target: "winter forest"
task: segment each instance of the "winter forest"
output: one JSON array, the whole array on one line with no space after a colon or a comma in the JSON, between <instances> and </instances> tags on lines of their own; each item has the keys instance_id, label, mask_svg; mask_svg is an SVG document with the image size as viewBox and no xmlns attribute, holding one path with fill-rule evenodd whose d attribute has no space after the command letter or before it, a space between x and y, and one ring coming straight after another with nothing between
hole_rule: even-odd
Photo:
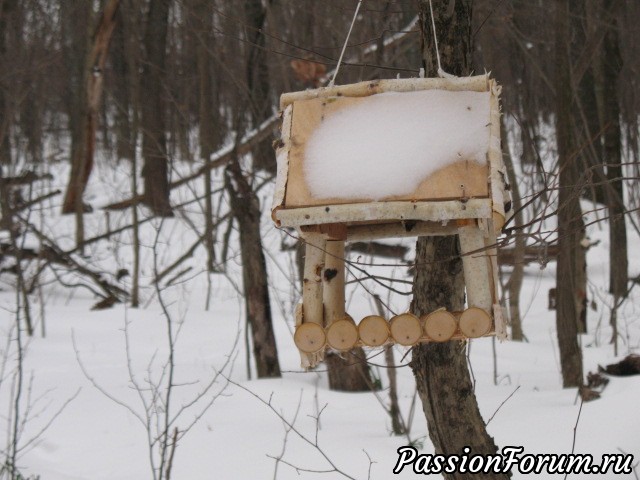
<instances>
[{"instance_id":1,"label":"winter forest","mask_svg":"<svg viewBox=\"0 0 640 480\"><path fill-rule=\"evenodd\" d=\"M0 0L0 480L383 479L423 475L450 480L526 478L640 478L640 187L640 1L629 0ZM498 265L493 315L505 323L507 335L432 341L426 335L414 344L354 342L349 348L321 350L311 364L294 341L310 276L332 280L328 264L313 274L305 231L273 223L271 201L277 194L285 136L281 94L365 82L372 89L385 80L439 77L488 75L501 87L498 149L504 169L506 223L481 253ZM474 296L462 249L465 240L443 220L436 236L420 223L412 235L350 238L332 257L344 265L344 303L351 325L368 316L421 318L432 311L462 311ZM363 116L337 127L340 138L359 138L371 149L371 161L348 171L342 158L330 172L344 196L378 162L399 162L376 154L384 145L411 144L421 135L394 121L384 132L372 128L377 118ZM474 140L462 123L437 119L445 132L429 144ZM374 117L438 116L392 100L393 106ZM482 469L485 459L519 456L509 468ZM406 234L417 224L401 221ZM437 468L438 460L456 467Z\"/></svg>"}]
</instances>

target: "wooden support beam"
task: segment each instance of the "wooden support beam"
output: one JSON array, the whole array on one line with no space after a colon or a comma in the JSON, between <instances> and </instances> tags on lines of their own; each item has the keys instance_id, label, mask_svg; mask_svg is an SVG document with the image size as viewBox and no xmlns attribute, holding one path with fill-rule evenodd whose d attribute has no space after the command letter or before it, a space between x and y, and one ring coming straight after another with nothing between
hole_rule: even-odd
<instances>
[{"instance_id":1,"label":"wooden support beam","mask_svg":"<svg viewBox=\"0 0 640 480\"><path fill-rule=\"evenodd\" d=\"M326 251L322 278L323 286L322 290L324 307L324 323L326 327L330 327L332 323L345 318L345 264L344 260L345 250L345 241L335 240L326 241Z\"/></svg>"},{"instance_id":2,"label":"wooden support beam","mask_svg":"<svg viewBox=\"0 0 640 480\"><path fill-rule=\"evenodd\" d=\"M326 246L326 240L322 235L309 233L304 238L306 244L305 251L305 259L303 285L303 322L315 323L324 327L323 314L323 290L322 275L324 267L324 263Z\"/></svg>"},{"instance_id":3,"label":"wooden support beam","mask_svg":"<svg viewBox=\"0 0 640 480\"><path fill-rule=\"evenodd\" d=\"M464 273L468 306L480 308L488 312L492 312L494 301L494 292L492 286L494 277L488 250L485 241L485 232L475 226L466 226L459 229L459 236Z\"/></svg>"}]
</instances>

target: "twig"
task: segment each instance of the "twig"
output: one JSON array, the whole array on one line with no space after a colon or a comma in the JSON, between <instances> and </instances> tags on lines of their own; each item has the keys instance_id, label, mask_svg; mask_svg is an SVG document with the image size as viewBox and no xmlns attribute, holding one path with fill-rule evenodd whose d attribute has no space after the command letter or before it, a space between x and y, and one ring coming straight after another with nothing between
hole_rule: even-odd
<instances>
[{"instance_id":1,"label":"twig","mask_svg":"<svg viewBox=\"0 0 640 480\"><path fill-rule=\"evenodd\" d=\"M321 455L331 468L326 470L313 470L300 467L280 459L281 462L295 469L298 473L302 471L313 473L336 473L344 477L353 480L357 480L339 468L335 464L322 448L319 446L317 422L324 409L323 407L317 417L313 417L316 419L316 425L315 436L313 440L303 434L279 412L275 409L271 403L271 399L267 401L252 391L228 378L227 379L228 382L243 390L267 407L303 441L311 446Z\"/></svg>"},{"instance_id":2,"label":"twig","mask_svg":"<svg viewBox=\"0 0 640 480\"><path fill-rule=\"evenodd\" d=\"M581 400L578 413L575 424L573 430L573 436L571 454L573 454L575 450L575 447L577 435L577 430L584 401L583 400L581 396ZM566 480L568 476L569 472L568 471L565 475L564 479Z\"/></svg>"},{"instance_id":3,"label":"twig","mask_svg":"<svg viewBox=\"0 0 640 480\"><path fill-rule=\"evenodd\" d=\"M172 443L166 470L166 480L170 480L174 456L177 444L178 430L176 426L173 432Z\"/></svg>"},{"instance_id":4,"label":"twig","mask_svg":"<svg viewBox=\"0 0 640 480\"><path fill-rule=\"evenodd\" d=\"M511 397L519 390L520 386L519 384L510 395L506 398L501 403L494 412L485 425L489 426L489 424L498 412ZM575 442L575 437L574 439L574 444Z\"/></svg>"}]
</instances>

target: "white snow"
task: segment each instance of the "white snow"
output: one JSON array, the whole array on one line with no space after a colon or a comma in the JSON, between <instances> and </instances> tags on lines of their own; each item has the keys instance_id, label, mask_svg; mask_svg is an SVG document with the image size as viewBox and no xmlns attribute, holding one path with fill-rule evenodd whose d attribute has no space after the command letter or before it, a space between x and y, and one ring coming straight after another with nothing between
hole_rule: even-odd
<instances>
[{"instance_id":1,"label":"white snow","mask_svg":"<svg viewBox=\"0 0 640 480\"><path fill-rule=\"evenodd\" d=\"M318 199L334 197L356 199L382 200L386 197L411 194L424 179L439 169L459 160L469 160L484 164L489 144L490 96L489 92L453 92L441 90L426 90L413 92L388 92L367 97L354 106L349 106L328 115L306 143L304 165L305 179L313 196Z\"/></svg>"},{"instance_id":2,"label":"white snow","mask_svg":"<svg viewBox=\"0 0 640 480\"><path fill-rule=\"evenodd\" d=\"M162 292L180 334L176 343L176 388L170 409L173 414L189 404L231 357L224 372L235 384L220 379L199 403L185 410L175 425L183 433L208 401L216 401L178 441L171 477L176 480L242 479L313 480L344 478L334 473L322 474L310 471L331 469L323 453L339 468L356 479L390 480L398 449L412 441L422 445L419 453L433 453L419 399L413 408L410 438L389 435L390 421L384 409L388 401L387 373L380 350L369 350L369 360L383 387L379 392L352 394L329 391L326 371L302 373L292 337L294 305L299 299L294 251L282 251L281 244L292 240L276 229L265 211L262 231L266 248L276 336L283 379L247 380L241 262L234 230L226 275L213 275L211 310L204 311L207 285L202 248L184 265L194 267L185 278ZM42 296L30 296L37 334L28 342L24 368L26 382L21 411L26 418L21 437L22 445L38 437L19 453L18 466L25 477L39 475L44 480L151 480L147 431L135 415L146 413L131 377L138 381L147 396L162 377L167 355L166 322L151 285L155 228L163 228L157 251L160 270L175 261L197 238L205 220L200 207L183 208L193 225L181 218L147 222L142 231L143 297L145 308L132 309L120 304L107 311L89 311L96 299L85 289L70 290L47 281ZM536 262L527 266L521 298L523 327L529 341L496 343L497 385L493 382L494 365L491 339L471 340L470 357L479 407L491 435L499 446L524 446L526 453L570 453L579 407L575 389L562 389L554 312L547 311L547 291L555 285L555 262L542 269ZM589 297L599 308L588 312L588 334L581 335L585 373L640 351L640 288L635 288L619 313L621 354L616 358L610 345L607 222L594 223L596 212L586 218L590 238L601 241L588 252ZM576 434L575 453L592 454L597 462L604 453L628 452L640 458L638 399L640 395L640 377L613 377L599 400L583 405ZM4 366L0 387L0 452L8 447L13 377L16 364L14 276L4 272L0 277L0 366ZM376 311L371 294L376 293L398 313L406 310L411 297L395 295L371 281L366 290L348 274L347 311L357 320ZM91 247L91 262L110 277L118 268L131 266L131 231ZM89 188L104 202L126 196L129 168L102 160ZM70 249L73 245L73 216L59 216L61 198L56 198L32 214L35 222ZM410 417L415 388L406 348L395 348L398 379L400 408L405 419ZM629 227L630 278L640 274L640 237ZM370 274L410 281L406 265L387 267L362 265ZM86 216L87 237L105 231L105 214L97 210ZM317 441L321 452L287 429L276 413L242 387L266 400L308 440ZM171 192L176 204L194 196L202 181ZM128 224L130 211L111 213L111 228ZM81 363L94 381L131 410L102 395L82 372ZM571 480L637 478L634 474L616 476L570 475ZM68 177L67 167L56 173L53 187L63 187ZM71 402L44 433L38 433L69 398ZM544 224L538 234L552 242L553 222ZM41 300L46 320L47 337L41 338ZM187 176L193 164L178 164L179 173ZM352 255L350 261L372 262L369 256ZM283 460L303 469L298 471L273 459L281 455ZM519 175L520 182L535 181L535 175ZM397 478L417 478L407 468ZM530 477L514 472L513 480L524 480ZM317 438L315 417L322 411ZM408 290L411 286L395 283L397 289ZM271 194L261 193L262 204ZM218 175L214 189L223 182ZM129 277L120 281L128 288Z\"/></svg>"}]
</instances>

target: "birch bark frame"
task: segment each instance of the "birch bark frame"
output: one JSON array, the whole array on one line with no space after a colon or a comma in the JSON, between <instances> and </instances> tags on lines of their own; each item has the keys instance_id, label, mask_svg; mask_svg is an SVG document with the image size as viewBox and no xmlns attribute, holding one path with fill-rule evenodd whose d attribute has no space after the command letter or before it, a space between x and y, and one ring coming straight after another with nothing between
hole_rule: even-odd
<instances>
[{"instance_id":1,"label":"birch bark frame","mask_svg":"<svg viewBox=\"0 0 640 480\"><path fill-rule=\"evenodd\" d=\"M509 195L505 185L506 171L503 163L500 139L500 87L487 74L474 77L384 80L289 93L281 96L282 119L280 140L277 149L277 175L271 216L278 226L296 227L307 244L304 272L303 303L296 316L298 320L295 336L304 367L313 367L321 360L326 347L344 351L362 343L373 346L389 343L411 346L421 342L495 335L504 339L505 326L498 300L496 234L503 226L508 215ZM356 105L369 96L387 92L412 92L430 89L483 92L489 92L488 145L485 164L464 160L450 164L424 177L413 192L376 201L365 198L313 198L305 179L303 167L306 143L325 115ZM388 323L381 317L368 317L357 327L344 311L344 242L398 237L459 234L469 309L464 312L437 312L422 320L410 314L397 315ZM460 328L459 319L463 317L465 328Z\"/></svg>"},{"instance_id":2,"label":"birch bark frame","mask_svg":"<svg viewBox=\"0 0 640 480\"><path fill-rule=\"evenodd\" d=\"M505 222L505 205L509 199L504 187L504 173L500 145L500 118L499 103L500 87L486 75L472 77L445 79L440 78L383 80L283 94L281 98L282 117L282 134L277 154L278 174L271 216L278 225L299 227L305 225L342 222L348 224L380 220L390 223L403 219L429 221L466 218L493 218L497 229ZM301 169L305 141L319 122L323 111L328 112L349 106L368 96L386 92L412 92L431 89L462 91L489 92L490 116L488 120L490 135L486 166L470 162L456 162L425 178L420 186L411 194L386 198L382 201L344 199L336 198L318 200L310 196ZM465 208L475 201L475 208Z\"/></svg>"}]
</instances>

